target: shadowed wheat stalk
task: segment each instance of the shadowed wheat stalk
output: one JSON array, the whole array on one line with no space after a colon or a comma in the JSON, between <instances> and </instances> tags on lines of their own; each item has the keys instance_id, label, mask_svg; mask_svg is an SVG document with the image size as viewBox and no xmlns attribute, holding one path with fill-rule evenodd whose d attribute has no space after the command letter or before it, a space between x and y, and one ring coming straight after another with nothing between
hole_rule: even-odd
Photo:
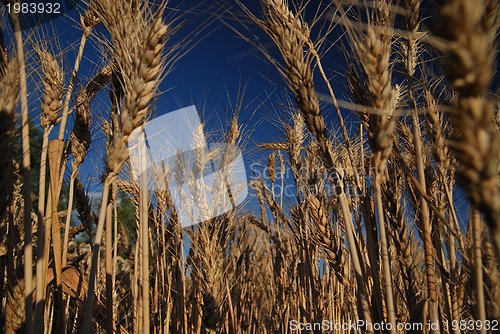
<instances>
[{"instance_id":1,"label":"shadowed wheat stalk","mask_svg":"<svg viewBox=\"0 0 500 334\"><path fill-rule=\"evenodd\" d=\"M32 233L31 210L31 167L30 154L28 110L27 87L23 40L20 22L19 14L14 12L9 12L9 18L14 27L14 32L16 43L16 48L19 73L21 108L22 136L23 165L24 181L24 217L25 221L24 230L25 235L24 246L24 254L25 258L24 271L25 284L24 289L24 297L26 301L26 332L30 334L33 333L32 318L33 314L32 295ZM18 1L6 0L2 1L3 5L19 3Z\"/></svg>"}]
</instances>

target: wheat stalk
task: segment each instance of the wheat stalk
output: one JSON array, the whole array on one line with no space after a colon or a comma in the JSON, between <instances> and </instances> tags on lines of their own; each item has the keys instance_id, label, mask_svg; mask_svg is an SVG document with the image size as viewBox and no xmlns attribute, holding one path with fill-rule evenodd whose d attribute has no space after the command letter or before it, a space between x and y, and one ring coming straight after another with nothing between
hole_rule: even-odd
<instances>
[{"instance_id":1,"label":"wheat stalk","mask_svg":"<svg viewBox=\"0 0 500 334\"><path fill-rule=\"evenodd\" d=\"M496 256L494 247L490 241L483 234L482 245L482 252L484 281L483 282L485 291L486 307L486 319L498 319L500 316L500 305L499 301L500 293L500 271L498 267L498 260Z\"/></svg>"},{"instance_id":2,"label":"wheat stalk","mask_svg":"<svg viewBox=\"0 0 500 334\"><path fill-rule=\"evenodd\" d=\"M105 210L109 192L109 186L113 182L128 156L127 144L128 138L134 128L140 127L144 122L148 111L148 107L157 86L163 63L161 56L168 28L162 21L161 12L156 13L157 17L146 27L139 29L140 18L145 9L135 12L128 3L120 5L125 11L124 17L119 13L113 11L109 12L110 8L118 8L111 0L106 7L97 9L98 14L103 16L103 20L111 34L115 45L115 58L121 68L116 69L124 72L122 84L126 95L118 120L112 123L112 132L107 152L107 174L102 193L102 202L97 230L94 243L91 273L89 281L89 287L92 292L95 282L95 274L97 267L99 248L104 226ZM149 272L146 265L149 261L148 251L148 227L147 220L142 220L143 232L143 263L144 269L143 276L143 302L145 306L149 306ZM86 311L84 327L84 331L90 330L91 309L93 294L89 294L86 303ZM144 47L140 47L137 40L130 40L134 35L126 34L129 29L141 35L145 42ZM144 331L149 333L149 307L144 307ZM129 56L137 57L138 62L129 62ZM126 31L117 30L124 25L127 25ZM126 20L131 19L134 24L132 24ZM147 210L143 213L147 216Z\"/></svg>"},{"instance_id":3,"label":"wheat stalk","mask_svg":"<svg viewBox=\"0 0 500 334\"><path fill-rule=\"evenodd\" d=\"M78 54L76 58L64 99L62 110L62 115L60 121L60 126L57 140L61 143L64 139L67 118L69 114L69 108L70 100L82 58L87 38L91 33L92 29L100 23L96 20L87 20L83 18L81 23L84 30L80 42ZM66 166L66 162L61 166L57 166L57 170L50 171L52 175L50 189L51 187L52 204L55 209L57 205L62 186L63 176ZM55 255L56 269L56 279L58 287L58 295L60 311L59 327L64 328L64 315L62 312L62 293L60 289L61 282L59 277L62 275L62 253L61 258L58 262L59 255ZM59 227L53 215L52 220L52 232L54 249L54 253L62 251L60 243ZM94 10L91 6L86 12L85 17L94 17ZM61 157L54 157L54 161L60 161L63 154L63 149L54 151ZM42 328L41 320L39 320L37 328ZM62 177L55 177L60 174ZM51 183L56 183L55 187ZM72 215L69 211L68 216ZM54 229L57 227L56 232Z\"/></svg>"},{"instance_id":4,"label":"wheat stalk","mask_svg":"<svg viewBox=\"0 0 500 334\"><path fill-rule=\"evenodd\" d=\"M482 235L481 220L479 212L475 209L472 209L473 237L474 258L475 266L476 297L477 315L478 313L477 319L484 323L485 323L486 319L486 312L484 290L483 275L482 246ZM487 333L485 328L481 328L479 332L483 334Z\"/></svg>"},{"instance_id":5,"label":"wheat stalk","mask_svg":"<svg viewBox=\"0 0 500 334\"><path fill-rule=\"evenodd\" d=\"M37 286L45 286L45 273L48 269L43 265L48 262L48 247L44 247L44 241L48 236L47 226L43 224L45 207L45 189L46 161L47 151L49 146L48 141L51 127L55 126L62 106L62 97L63 91L64 75L58 62L46 48L35 46L35 51L38 56L40 62L43 75L43 84L44 90L42 95L40 123L44 132L43 137L40 170L40 182L39 193L38 216L39 225L37 239L38 239L37 248L38 257L37 264ZM43 309L45 289L38 289L36 296L37 306L35 310L35 323L39 325L43 318Z\"/></svg>"},{"instance_id":6,"label":"wheat stalk","mask_svg":"<svg viewBox=\"0 0 500 334\"><path fill-rule=\"evenodd\" d=\"M91 34L93 29L101 23L95 12L96 10L96 5L94 1L90 1L89 5L84 15L81 19L81 25L83 29L83 33L81 38L78 52L71 75L64 100L64 102L60 124L59 134L58 138L63 140L68 115L70 100L71 95L73 91L74 85L79 69L80 64L82 59L85 46L87 39Z\"/></svg>"},{"instance_id":7,"label":"wheat stalk","mask_svg":"<svg viewBox=\"0 0 500 334\"><path fill-rule=\"evenodd\" d=\"M420 129L420 125L417 118L417 106L415 100L414 77L416 65L418 60L419 46L418 38L419 30L419 14L420 2L416 0L404 1L404 5L408 10L409 14L403 17L403 25L411 34L405 41L402 50L404 61L403 67L406 71L408 86L408 90L409 106L412 111L411 116L413 131L413 137L415 157L418 177L421 187L425 192L426 188L422 151L422 143ZM428 290L430 301L430 319L433 324L438 320L438 310L436 290L436 277L435 273L432 246L431 230L429 218L429 209L427 203L423 197L425 193L420 195L421 222L424 238L424 248L426 259L426 266Z\"/></svg>"},{"instance_id":8,"label":"wheat stalk","mask_svg":"<svg viewBox=\"0 0 500 334\"><path fill-rule=\"evenodd\" d=\"M399 99L398 90L392 88L389 64L392 37L391 28L393 17L387 1L377 1L375 12L370 19L366 32L362 32L347 21L346 26L351 45L356 52L356 59L361 67L365 78L366 88L360 81L359 77L352 68L349 80L351 91L357 103L380 109L380 114L369 114L365 111L359 112L359 116L367 131L369 144L372 150L371 159L372 165L375 169L374 195L376 199L378 220L380 232L380 243L383 267L383 274L385 286L388 320L391 324L394 332L396 323L395 315L396 311L393 294L391 272L389 260L388 243L381 193L381 185L384 181L384 177L386 169L386 162L392 150L394 139L393 131L396 118L392 115Z\"/></svg>"},{"instance_id":9,"label":"wheat stalk","mask_svg":"<svg viewBox=\"0 0 500 334\"><path fill-rule=\"evenodd\" d=\"M312 62L311 52L304 52L308 45L310 31L308 26L298 15L296 16L289 10L286 2L279 0L263 1L266 17L265 21L259 19L252 14L243 4L239 4L250 18L254 22L270 37L277 46L284 60L283 66L261 47L260 49L266 57L280 72L287 81L295 99L297 105L308 129L318 142L320 154L325 160L328 168L334 175L335 187L343 190L342 179L335 169L331 153L331 148L316 92L311 68ZM346 224L346 229L351 257L355 268L358 287L358 293L361 301L362 315L365 321L371 322L371 316L369 310L369 301L365 290L361 265L356 249L351 215L344 191L340 195L341 208Z\"/></svg>"},{"instance_id":10,"label":"wheat stalk","mask_svg":"<svg viewBox=\"0 0 500 334\"><path fill-rule=\"evenodd\" d=\"M63 257L62 255L63 266L65 266L66 262L71 216L73 204L74 188L75 180L78 175L78 168L84 161L89 148L91 139L90 126L90 122L91 118L89 104L97 94L105 85L109 80L111 74L109 67L106 66L87 84L84 90L77 98L77 106L76 117L69 141L73 158L71 165L72 171L70 179L70 186L68 198L68 203L64 236L63 247Z\"/></svg>"}]
</instances>

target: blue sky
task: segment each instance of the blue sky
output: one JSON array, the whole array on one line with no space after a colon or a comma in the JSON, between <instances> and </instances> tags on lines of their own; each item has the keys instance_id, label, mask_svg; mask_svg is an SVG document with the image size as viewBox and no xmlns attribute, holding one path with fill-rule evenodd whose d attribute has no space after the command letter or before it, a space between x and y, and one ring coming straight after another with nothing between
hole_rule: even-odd
<instances>
[{"instance_id":1,"label":"blue sky","mask_svg":"<svg viewBox=\"0 0 500 334\"><path fill-rule=\"evenodd\" d=\"M256 49L220 20L208 15L216 10L210 6L217 8L215 0L209 0L197 9L207 9L207 13L195 16L191 13L185 13L185 19L191 20L176 34L179 39L199 29L204 20L209 19L210 23L192 43L193 48L177 62L173 71L166 76L161 86L154 112L160 115L194 104L200 113L203 121L207 123L205 133L217 130L224 126L226 118L225 108L230 109L229 104L236 105L239 85L248 85L242 102L244 109L240 117L240 122L244 134L250 135L247 146L243 148L243 158L247 167L247 176L252 177L251 169L262 168L259 172L262 176L269 152L258 149L257 144L281 140L285 137L277 125L279 118L287 119L287 113L278 107L281 103L293 103L282 87L283 81L278 72L264 61L262 56ZM81 37L81 30L77 28L79 24L78 9L73 9L69 13L39 27L45 30L44 35L50 37L56 36L63 52L64 67L67 72L71 71L78 49L78 44ZM332 78L333 87L339 101L347 98L342 74L347 73L342 46L338 43L322 56L323 65L328 76ZM93 145L81 172L81 176L86 185L90 183L92 192L98 192L100 188L96 179L99 175L94 166L99 165L102 171L103 164L98 155L103 151L104 138L97 138ZM97 43L91 38L87 44L78 79L83 85L96 71L96 64L102 57L101 50L96 47ZM327 125L330 129L338 129L335 112L331 104L323 103L322 109ZM225 22L249 36L253 33L268 41L259 28L250 25L252 32L247 31L242 25L233 21L228 14L224 15ZM104 91L98 97L94 106L102 112L100 116L106 118L108 92ZM199 1L170 1L168 5L178 8L182 11L189 11ZM359 123L357 117L351 112L343 110L343 114L348 128L356 130ZM260 1L248 0L243 2L256 13L261 11ZM32 117L39 117L39 102L33 101ZM316 72L317 92L327 94ZM306 21L311 22L315 12L311 10L306 13ZM331 34L330 40L335 39L340 29ZM311 1L308 8L314 8L313 4L320 1ZM99 27L96 31L105 33L105 28ZM271 82L265 76L279 80ZM30 90L37 89L31 84ZM271 51L278 51L271 47ZM240 9L234 4L236 10ZM29 34L27 29L25 36Z\"/></svg>"},{"instance_id":2,"label":"blue sky","mask_svg":"<svg viewBox=\"0 0 500 334\"><path fill-rule=\"evenodd\" d=\"M259 174L264 175L263 171L269 152L260 150L257 145L263 143L282 140L284 136L278 126L279 118L288 119L288 113L278 106L283 103L294 104L283 88L283 80L276 69L268 65L259 51L241 37L226 24L231 25L249 37L254 33L269 45L273 53L277 51L259 28L253 25L248 25L252 31L247 30L227 13L222 15L224 21L209 15L214 12L223 13L215 0L210 0L197 7L196 16L191 10L199 1L189 0L187 1L170 1L169 6L179 9L187 23L179 31L173 41L178 40L205 27L191 42L192 48L188 53L178 60L173 71L166 76L160 88L160 93L155 104L154 113L161 115L194 104L206 124L205 133L216 132L225 126L226 110L237 103L239 85L247 85L243 101L244 109L239 119L244 134L250 136L247 146L243 148L243 158L247 167L247 176L252 177L251 169L262 168ZM45 36L57 36L58 42L64 51L63 60L66 72L70 71L74 63L81 35L78 12L76 8L67 14L39 27L45 30ZM339 100L347 99L344 76L347 72L344 51L341 47L341 43L337 42L322 58L323 66L333 85L334 90ZM103 151L104 139L97 136L81 172L81 178L93 178L90 182L92 192L99 192L100 187L96 179L100 173L96 170L96 165L103 169L103 163L100 157ZM102 57L101 48L92 36L87 43L78 78L82 85L96 72L96 64ZM338 122L332 104L322 103L322 109L327 125L330 129L338 129ZM94 103L95 110L99 110L100 117L107 118L108 91L104 90L98 97ZM351 112L343 110L343 114L348 128L356 130L359 122L356 116ZM260 1L248 0L243 3L257 14L261 11ZM321 1L311 1L305 14L306 20L310 23L314 16L314 4ZM321 94L328 94L316 72L317 91ZM330 37L331 42L337 37L341 29L337 27ZM38 102L34 102L33 116L39 115ZM102 25L96 29L97 35L107 33ZM233 3L233 10L240 11L237 5ZM204 23L205 19L211 22L208 26ZM72 127L71 120L68 129Z\"/></svg>"},{"instance_id":3,"label":"blue sky","mask_svg":"<svg viewBox=\"0 0 500 334\"><path fill-rule=\"evenodd\" d=\"M252 135L244 152L244 159L247 164L266 157L267 153L256 150L256 144L280 140L284 137L276 125L278 116L287 119L286 112L275 107L288 98L279 81L269 82L277 78L282 82L277 71L268 65L256 49L220 20L210 16L215 10L216 1L208 1L197 8L199 12L206 9L207 13L195 15L187 12L184 17L189 23L180 29L177 35L179 39L195 31L199 30L204 21L208 19L210 23L191 43L193 47L188 53L178 60L173 71L166 76L160 88L161 93L156 102L154 112L160 115L194 104L200 113L203 121L207 122L206 132L221 128L226 119L225 108L230 109L229 104L235 105L238 97L239 84L247 86L243 101L244 110L240 116L241 128ZM45 35L53 37L57 35L58 42L64 51L63 59L65 69L68 73L73 65L82 31L77 28L79 21L77 8L64 15L38 28L45 29ZM78 77L82 85L96 70L96 64L102 57L101 50L96 47L97 43L91 38L87 43ZM266 38L256 26L251 26L252 32L248 32L242 25L230 19L230 15L224 14L224 21L249 36L255 32L258 36ZM168 5L187 11L199 2L194 1L172 2ZM98 97L95 103L105 114L108 92L104 91ZM342 61L343 55L339 50L333 49L328 53L330 62ZM325 105L325 114L328 122L336 122L331 105ZM246 5L257 13L261 10L259 1L244 1ZM33 117L39 115L38 102L34 102ZM95 174L91 165L87 161L88 174ZM102 147L102 143L96 142L94 149ZM105 28L99 27L97 31L105 34ZM240 9L234 4L236 10Z\"/></svg>"}]
</instances>

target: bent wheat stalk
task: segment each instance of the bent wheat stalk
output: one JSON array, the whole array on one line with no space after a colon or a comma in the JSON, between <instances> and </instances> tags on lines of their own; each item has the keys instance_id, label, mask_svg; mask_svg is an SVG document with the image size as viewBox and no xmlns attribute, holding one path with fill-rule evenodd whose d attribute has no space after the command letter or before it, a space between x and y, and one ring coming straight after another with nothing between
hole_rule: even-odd
<instances>
[{"instance_id":1,"label":"bent wheat stalk","mask_svg":"<svg viewBox=\"0 0 500 334\"><path fill-rule=\"evenodd\" d=\"M59 173L64 142L61 140L53 140L49 142L49 148L48 152L49 156L50 174L51 180L49 189L51 194L52 201L47 201L52 205L48 209L51 213L51 231L55 269L56 279L56 301L55 305L56 309L56 315L58 330L65 331L65 316L63 300L62 283L62 256L61 241L59 221L57 206L57 201L52 199L57 198L58 185L57 181L59 177Z\"/></svg>"},{"instance_id":2,"label":"bent wheat stalk","mask_svg":"<svg viewBox=\"0 0 500 334\"><path fill-rule=\"evenodd\" d=\"M472 211L473 235L474 260L475 262L475 272L476 298L477 315L478 313L477 319L481 321L481 323L485 323L486 319L486 312L484 291L483 274L482 247L482 230L480 214L477 209L473 208ZM481 334L486 334L486 330L483 325L478 332Z\"/></svg>"}]
</instances>

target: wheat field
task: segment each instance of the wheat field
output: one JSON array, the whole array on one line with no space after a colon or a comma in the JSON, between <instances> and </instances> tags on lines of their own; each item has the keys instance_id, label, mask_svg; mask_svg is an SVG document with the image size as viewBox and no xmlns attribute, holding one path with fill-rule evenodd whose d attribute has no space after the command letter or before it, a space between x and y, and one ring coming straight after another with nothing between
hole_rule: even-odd
<instances>
[{"instance_id":1,"label":"wheat field","mask_svg":"<svg viewBox=\"0 0 500 334\"><path fill-rule=\"evenodd\" d=\"M142 176L134 174L131 136L154 117L161 83L167 83L177 61L191 49L199 36L186 22L194 11L169 7L166 2L127 0L91 0L80 3L79 40L71 41L75 56L69 70L63 64L59 41L44 25L22 30L19 15L10 10L19 1L2 0L0 75L0 333L168 333L177 334L344 333L497 333L500 329L500 110L497 68L500 3L496 0L438 0L312 1L260 0L259 10L248 1L219 2L200 11L212 20L219 20L259 51L260 60L275 69L274 85L285 88L285 101L269 100L275 107L277 133L271 141L258 141L259 128L246 129L243 93L227 111L226 127L210 140L244 150L254 132L259 160L245 161L249 199L241 205L233 205L239 189L230 194L233 206L222 213L207 204L197 181L211 158L195 152L192 170L181 160L171 173L161 168L158 176L167 187L144 187ZM182 173L204 219L198 224L184 227L179 203L168 186ZM334 75L326 63L330 48L342 49L346 65ZM89 156L100 157L92 161L92 174L99 182L99 200L94 200L82 170L88 170ZM81 73L82 57L100 51L99 65L90 73ZM234 150L225 150L222 161L234 160ZM345 121L346 113L357 120L354 127ZM192 135L198 141L204 134L194 129ZM211 188L212 202L218 194ZM315 15L306 21L305 12Z\"/></svg>"}]
</instances>

